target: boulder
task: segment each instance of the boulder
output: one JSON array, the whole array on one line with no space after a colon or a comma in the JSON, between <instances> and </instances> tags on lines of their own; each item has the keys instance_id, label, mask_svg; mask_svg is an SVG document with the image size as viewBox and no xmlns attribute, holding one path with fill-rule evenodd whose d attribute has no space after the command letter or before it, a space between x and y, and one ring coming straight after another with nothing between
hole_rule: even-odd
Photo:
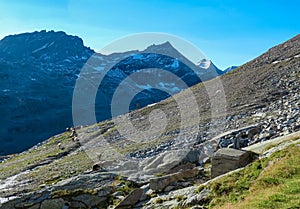
<instances>
[{"instance_id":1,"label":"boulder","mask_svg":"<svg viewBox=\"0 0 300 209\"><path fill-rule=\"evenodd\" d=\"M192 149L188 151L185 157L182 161L181 163L193 163L198 164L199 162L200 150L196 149Z\"/></svg>"},{"instance_id":2,"label":"boulder","mask_svg":"<svg viewBox=\"0 0 300 209\"><path fill-rule=\"evenodd\" d=\"M225 149L220 149L216 152L212 158L211 178L212 177L213 178L226 173L233 170L243 167L250 163L255 159L257 158L257 154L254 153L250 151L240 150L228 148L223 148Z\"/></svg>"},{"instance_id":3,"label":"boulder","mask_svg":"<svg viewBox=\"0 0 300 209\"><path fill-rule=\"evenodd\" d=\"M154 176L159 173L174 173L180 170L189 169L195 167L195 165L199 164L200 150L192 149L182 149L180 150L172 150L161 153L156 156L151 157L143 159L137 163L130 163L133 165L128 168L128 166L122 166L114 171L118 171L122 175L130 176L128 178L138 182L142 180L148 182L148 179Z\"/></svg>"},{"instance_id":4,"label":"boulder","mask_svg":"<svg viewBox=\"0 0 300 209\"><path fill-rule=\"evenodd\" d=\"M167 173L166 171L166 174L170 174L180 172L178 171L193 169L196 165L192 163L188 163L184 164L181 164L177 166L176 166L168 171Z\"/></svg>"},{"instance_id":5,"label":"boulder","mask_svg":"<svg viewBox=\"0 0 300 209\"><path fill-rule=\"evenodd\" d=\"M94 171L106 171L106 167L111 166L116 162L112 160L108 161L103 161L97 162L93 164L92 169Z\"/></svg>"},{"instance_id":6,"label":"boulder","mask_svg":"<svg viewBox=\"0 0 300 209\"><path fill-rule=\"evenodd\" d=\"M89 174L81 174L71 178L63 180L52 186L53 190L53 191L58 190L67 190L86 189L95 189L102 188L102 190L105 194L109 193L109 186L115 179L117 175L112 173L91 173Z\"/></svg>"},{"instance_id":7,"label":"boulder","mask_svg":"<svg viewBox=\"0 0 300 209\"><path fill-rule=\"evenodd\" d=\"M255 126L253 127L249 127L251 128L247 129L246 134L248 138L252 138L257 134L261 132L261 128L259 126Z\"/></svg>"},{"instance_id":8,"label":"boulder","mask_svg":"<svg viewBox=\"0 0 300 209\"><path fill-rule=\"evenodd\" d=\"M73 201L71 202L70 203L70 208L72 208L77 209L78 207L78 209L86 207L82 202Z\"/></svg>"},{"instance_id":9,"label":"boulder","mask_svg":"<svg viewBox=\"0 0 300 209\"><path fill-rule=\"evenodd\" d=\"M198 168L194 168L192 169L183 171L175 173L160 177L150 179L150 189L156 191L161 191L170 185L184 179L192 178L196 177L199 173L199 169Z\"/></svg>"},{"instance_id":10,"label":"boulder","mask_svg":"<svg viewBox=\"0 0 300 209\"><path fill-rule=\"evenodd\" d=\"M105 197L100 197L96 195L86 194L81 194L77 196L72 198L72 200L76 200L75 201L84 203L86 206L91 207L95 207L106 200L108 197L109 196Z\"/></svg>"},{"instance_id":11,"label":"boulder","mask_svg":"<svg viewBox=\"0 0 300 209\"><path fill-rule=\"evenodd\" d=\"M42 209L62 209L65 205L65 201L63 199L59 198L60 199L50 199L43 201L40 207Z\"/></svg>"},{"instance_id":12,"label":"boulder","mask_svg":"<svg viewBox=\"0 0 300 209\"><path fill-rule=\"evenodd\" d=\"M210 193L211 192L207 189L203 189L200 193L197 193L193 195L186 199L183 203L183 205L185 208L196 205L204 205L206 200Z\"/></svg>"},{"instance_id":13,"label":"boulder","mask_svg":"<svg viewBox=\"0 0 300 209\"><path fill-rule=\"evenodd\" d=\"M143 194L144 190L140 188L136 188L138 189L135 189L126 196L115 208L115 209L119 209L132 208L139 200Z\"/></svg>"},{"instance_id":14,"label":"boulder","mask_svg":"<svg viewBox=\"0 0 300 209\"><path fill-rule=\"evenodd\" d=\"M34 205L28 208L29 209L40 209L40 204L35 204L37 205Z\"/></svg>"}]
</instances>

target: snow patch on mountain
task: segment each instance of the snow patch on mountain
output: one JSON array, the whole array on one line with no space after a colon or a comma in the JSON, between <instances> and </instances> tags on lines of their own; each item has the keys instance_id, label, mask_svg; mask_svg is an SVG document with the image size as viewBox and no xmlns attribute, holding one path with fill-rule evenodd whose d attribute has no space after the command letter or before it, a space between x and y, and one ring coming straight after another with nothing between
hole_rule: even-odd
<instances>
[{"instance_id":1,"label":"snow patch on mountain","mask_svg":"<svg viewBox=\"0 0 300 209\"><path fill-rule=\"evenodd\" d=\"M178 68L179 67L179 63L178 59L175 59L171 66L173 68Z\"/></svg>"},{"instance_id":2,"label":"snow patch on mountain","mask_svg":"<svg viewBox=\"0 0 300 209\"><path fill-rule=\"evenodd\" d=\"M132 54L131 57L132 55L132 59L136 60L140 60L143 59L143 55L141 54Z\"/></svg>"},{"instance_id":3,"label":"snow patch on mountain","mask_svg":"<svg viewBox=\"0 0 300 209\"><path fill-rule=\"evenodd\" d=\"M206 59L202 59L199 63L198 61L198 64L197 64L200 68L207 69L211 66L211 61Z\"/></svg>"},{"instance_id":4,"label":"snow patch on mountain","mask_svg":"<svg viewBox=\"0 0 300 209\"><path fill-rule=\"evenodd\" d=\"M35 53L42 50L47 48L53 45L55 43L53 42L49 43L51 44L48 43L37 49L32 51L32 53Z\"/></svg>"}]
</instances>

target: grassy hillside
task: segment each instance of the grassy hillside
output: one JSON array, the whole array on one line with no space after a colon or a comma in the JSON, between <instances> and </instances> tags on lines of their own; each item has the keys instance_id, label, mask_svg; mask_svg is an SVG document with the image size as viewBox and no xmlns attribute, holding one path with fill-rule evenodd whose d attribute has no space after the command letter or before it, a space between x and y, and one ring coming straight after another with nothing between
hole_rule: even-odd
<instances>
[{"instance_id":1,"label":"grassy hillside","mask_svg":"<svg viewBox=\"0 0 300 209\"><path fill-rule=\"evenodd\" d=\"M300 204L300 140L295 144L291 145L283 150L277 151L267 158L263 158L251 164L243 170L234 173L215 181L209 185L212 192L211 199L208 207L221 209L229 208L233 209L237 208L250 209L276 209L274 208L283 209L294 209L299 208Z\"/></svg>"}]
</instances>

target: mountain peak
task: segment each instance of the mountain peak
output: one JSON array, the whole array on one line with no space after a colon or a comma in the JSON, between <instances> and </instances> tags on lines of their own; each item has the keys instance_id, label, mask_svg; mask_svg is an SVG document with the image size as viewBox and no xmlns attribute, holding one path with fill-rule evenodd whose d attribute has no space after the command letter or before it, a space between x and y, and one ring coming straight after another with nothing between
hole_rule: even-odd
<instances>
[{"instance_id":1,"label":"mountain peak","mask_svg":"<svg viewBox=\"0 0 300 209\"><path fill-rule=\"evenodd\" d=\"M167 42L164 42L160 44L153 44L148 47L147 48L147 49L152 48L174 48L170 42L169 41L165 41Z\"/></svg>"},{"instance_id":2,"label":"mountain peak","mask_svg":"<svg viewBox=\"0 0 300 209\"><path fill-rule=\"evenodd\" d=\"M8 57L11 59L15 59L19 60L26 59L36 59L43 60L47 59L62 60L72 57L86 57L94 53L91 49L84 46L82 39L77 36L67 35L65 32L61 31L56 32L52 30L50 31L43 30L33 32L7 36L0 41L0 53L2 57ZM48 57L44 52L55 52L55 56Z\"/></svg>"},{"instance_id":3,"label":"mountain peak","mask_svg":"<svg viewBox=\"0 0 300 209\"><path fill-rule=\"evenodd\" d=\"M197 66L201 67L202 68L207 69L211 66L212 62L210 60L203 58L205 59L200 60L197 64Z\"/></svg>"},{"instance_id":4,"label":"mountain peak","mask_svg":"<svg viewBox=\"0 0 300 209\"><path fill-rule=\"evenodd\" d=\"M168 41L165 42L161 44L159 44L157 45L163 47L168 48L166 47L174 48L172 44Z\"/></svg>"},{"instance_id":5,"label":"mountain peak","mask_svg":"<svg viewBox=\"0 0 300 209\"><path fill-rule=\"evenodd\" d=\"M169 55L173 57L180 57L182 56L173 46L169 41L167 41L161 44L153 44L146 48L143 52L148 53L157 53L162 54Z\"/></svg>"}]
</instances>

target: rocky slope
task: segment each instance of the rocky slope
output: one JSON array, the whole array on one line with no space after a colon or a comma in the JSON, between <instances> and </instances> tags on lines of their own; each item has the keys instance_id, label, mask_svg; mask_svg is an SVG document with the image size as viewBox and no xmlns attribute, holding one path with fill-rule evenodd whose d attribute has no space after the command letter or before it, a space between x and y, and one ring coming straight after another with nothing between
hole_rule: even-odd
<instances>
[{"instance_id":1,"label":"rocky slope","mask_svg":"<svg viewBox=\"0 0 300 209\"><path fill-rule=\"evenodd\" d=\"M222 199L224 205L229 200L223 197L238 194L239 199L234 199L233 203L243 199L251 185L248 181L266 177L268 162L279 162L285 156L292 156L299 145L300 113L299 105L300 97L299 89L300 75L300 34L292 39L271 49L263 55L220 77L202 83L158 103L98 124L77 128L78 137L75 141L70 132L57 135L23 153L6 157L0 165L1 195L2 208L125 208L129 207L142 208L201 208L217 206L218 200ZM296 144L287 155L276 154L267 160L256 161L244 171L240 170L238 174L233 174L233 178L238 177L240 188L234 188L231 181L221 179L221 183L206 183L210 178L210 160L216 151L231 146L236 138L240 139L242 148L249 150L249 145L254 146L252 151L257 152L258 147L267 142L284 140ZM296 188L291 197L290 207L295 208L298 203L296 198L300 191ZM289 175L297 184L299 177L299 167L296 166ZM260 151L257 153L267 157L275 150L271 147L266 147L267 152ZM195 97L197 106L192 106L189 89ZM253 176L247 175L254 166ZM299 157L292 160L298 166ZM278 149L285 148L285 145L279 145ZM225 104L222 95L223 90L225 95ZM129 122L136 128L128 127ZM284 156L277 160L275 156ZM188 122L181 124L188 117Z\"/></svg>"},{"instance_id":2,"label":"rocky slope","mask_svg":"<svg viewBox=\"0 0 300 209\"><path fill-rule=\"evenodd\" d=\"M194 73L202 74L203 80L212 78L223 73L211 63L204 68L198 67L187 60L168 42L163 44L150 46L145 51L133 51L108 55L97 54L92 50L84 46L82 41L79 37L67 35L63 32L42 31L8 36L0 41L0 112L1 116L0 139L1 146L0 155L8 154L25 150L34 145L56 134L63 132L66 127L71 127L73 123L72 118L72 98L75 85L83 66L90 69L88 75L81 75L81 78L87 77L91 78L102 73L103 69L109 66L112 68L104 78L97 94L95 105L97 121L101 121L111 118L110 109L111 99L115 90L124 79L130 75L143 69L156 68L164 69L175 74L187 84L186 88L202 81ZM149 104L154 103L182 90L183 86L176 86L176 81L170 81L160 78L159 87L166 92L153 90L155 86L144 88L130 82L132 91L143 91L135 97L129 109L140 108ZM195 73L183 63L174 58L182 59L194 68ZM92 121L81 121L80 125L92 124ZM164 54L169 54L176 58L169 57Z\"/></svg>"}]
</instances>

